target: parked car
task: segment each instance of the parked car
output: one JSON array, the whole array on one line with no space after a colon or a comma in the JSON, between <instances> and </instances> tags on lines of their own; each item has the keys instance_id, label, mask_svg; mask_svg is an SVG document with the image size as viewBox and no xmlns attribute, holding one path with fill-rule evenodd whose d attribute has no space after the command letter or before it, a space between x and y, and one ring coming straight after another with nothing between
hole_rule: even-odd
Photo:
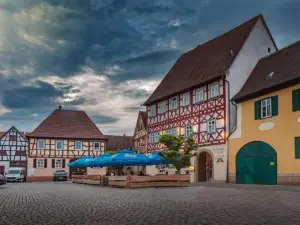
<instances>
[{"instance_id":1,"label":"parked car","mask_svg":"<svg viewBox=\"0 0 300 225\"><path fill-rule=\"evenodd\" d=\"M4 175L0 174L0 186L3 185L5 185L7 183L6 179Z\"/></svg>"},{"instance_id":2,"label":"parked car","mask_svg":"<svg viewBox=\"0 0 300 225\"><path fill-rule=\"evenodd\" d=\"M26 168L24 167L10 167L8 170L7 175L6 173L6 178L7 182L25 182L26 180Z\"/></svg>"},{"instance_id":3,"label":"parked car","mask_svg":"<svg viewBox=\"0 0 300 225\"><path fill-rule=\"evenodd\" d=\"M53 181L67 181L68 179L68 173L64 170L59 170L55 171L53 175L54 175L53 177Z\"/></svg>"}]
</instances>

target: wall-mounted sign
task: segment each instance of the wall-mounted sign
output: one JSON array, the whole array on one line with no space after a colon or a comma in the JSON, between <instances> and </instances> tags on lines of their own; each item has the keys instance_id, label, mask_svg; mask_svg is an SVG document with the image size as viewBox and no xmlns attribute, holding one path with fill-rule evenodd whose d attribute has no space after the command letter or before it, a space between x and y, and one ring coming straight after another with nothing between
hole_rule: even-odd
<instances>
[{"instance_id":1,"label":"wall-mounted sign","mask_svg":"<svg viewBox=\"0 0 300 225\"><path fill-rule=\"evenodd\" d=\"M276 164L274 162L270 162L270 165L273 166Z\"/></svg>"}]
</instances>

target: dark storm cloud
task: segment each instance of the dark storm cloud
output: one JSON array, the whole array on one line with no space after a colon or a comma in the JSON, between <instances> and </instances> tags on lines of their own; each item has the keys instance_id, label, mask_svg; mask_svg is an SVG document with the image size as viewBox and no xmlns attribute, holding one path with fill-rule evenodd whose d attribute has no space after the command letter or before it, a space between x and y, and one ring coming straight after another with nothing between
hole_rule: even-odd
<instances>
[{"instance_id":1,"label":"dark storm cloud","mask_svg":"<svg viewBox=\"0 0 300 225\"><path fill-rule=\"evenodd\" d=\"M105 115L95 115L91 116L91 118L92 119L94 123L98 124L102 124L111 123L118 121L119 119L117 118Z\"/></svg>"},{"instance_id":2,"label":"dark storm cloud","mask_svg":"<svg viewBox=\"0 0 300 225\"><path fill-rule=\"evenodd\" d=\"M11 109L26 108L35 108L47 106L54 106L55 98L59 97L63 97L64 91L56 89L54 86L46 82L41 81L37 81L31 86L25 86L3 91L2 104L7 107Z\"/></svg>"},{"instance_id":3,"label":"dark storm cloud","mask_svg":"<svg viewBox=\"0 0 300 225\"><path fill-rule=\"evenodd\" d=\"M0 6L0 104L9 108L13 112L0 116L0 124L8 124L13 121L17 121L25 127L30 125L30 120L35 123L54 110L57 106L55 99L64 95L64 93L79 94L63 106L70 108L85 104L95 104L93 96L82 96L80 89L71 87L71 85L57 82L55 87L48 83L37 81L34 86L28 87L23 85L30 79L52 75L64 78L79 74L85 68L96 70L96 74L109 75L110 82L114 85L129 79L161 79L168 71L179 56L184 52L198 45L227 31L259 13L263 14L278 46L283 47L300 38L300 2L296 0L267 0L263 1L233 0L183 0L45 0L1 0ZM122 95L129 98L147 98L150 93L143 90L127 90ZM115 74L107 72L107 68L116 65L120 68ZM124 107L125 112L131 113L139 107L128 105ZM101 117L100 121L114 121L114 119ZM116 97L112 94L111 98Z\"/></svg>"}]
</instances>

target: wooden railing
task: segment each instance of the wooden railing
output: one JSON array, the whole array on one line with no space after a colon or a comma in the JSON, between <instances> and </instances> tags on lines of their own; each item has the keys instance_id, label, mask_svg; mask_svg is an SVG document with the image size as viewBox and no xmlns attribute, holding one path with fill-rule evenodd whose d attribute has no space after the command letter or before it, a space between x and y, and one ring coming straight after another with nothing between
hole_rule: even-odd
<instances>
[{"instance_id":1,"label":"wooden railing","mask_svg":"<svg viewBox=\"0 0 300 225\"><path fill-rule=\"evenodd\" d=\"M190 178L189 175L160 175L156 176L108 176L108 186L116 187L131 188L154 187L180 187L189 186L190 182ZM99 185L103 184L104 176L96 175L72 175L72 183L86 184L90 184Z\"/></svg>"}]
</instances>

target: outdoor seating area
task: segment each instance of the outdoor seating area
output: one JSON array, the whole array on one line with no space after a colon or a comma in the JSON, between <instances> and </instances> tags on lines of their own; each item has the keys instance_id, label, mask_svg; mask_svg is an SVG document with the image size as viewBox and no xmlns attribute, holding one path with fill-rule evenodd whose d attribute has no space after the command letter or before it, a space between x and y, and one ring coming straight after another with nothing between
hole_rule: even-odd
<instances>
[{"instance_id":1,"label":"outdoor seating area","mask_svg":"<svg viewBox=\"0 0 300 225\"><path fill-rule=\"evenodd\" d=\"M130 188L155 187L181 187L188 186L190 182L190 178L189 175L161 175L149 176L141 171L137 175L132 173L124 175L114 175L107 172L106 176L102 175L72 175L72 183L81 184L87 184L109 186L113 187ZM161 165L165 165L168 163L163 160L159 154L155 153L147 155L138 154L128 149L123 150L118 152L113 155L107 154L103 154L96 158L85 156L69 164L70 167L116 167L121 168L129 166L134 166Z\"/></svg>"}]
</instances>

